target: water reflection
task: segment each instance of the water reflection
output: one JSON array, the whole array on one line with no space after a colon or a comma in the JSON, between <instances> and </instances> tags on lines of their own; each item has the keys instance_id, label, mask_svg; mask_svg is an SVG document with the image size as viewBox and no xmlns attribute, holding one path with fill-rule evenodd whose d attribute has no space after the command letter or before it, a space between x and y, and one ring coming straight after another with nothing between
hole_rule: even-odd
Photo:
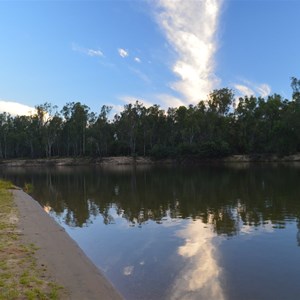
<instances>
[{"instance_id":1,"label":"water reflection","mask_svg":"<svg viewBox=\"0 0 300 300\"><path fill-rule=\"evenodd\" d=\"M173 219L186 218L198 219L207 224L211 224L215 232L220 235L224 234L230 236L236 235L241 229L241 224L253 226L258 226L270 221L276 228L284 228L286 221L291 218L299 219L300 211L300 203L298 199L300 188L298 181L300 168L283 167L269 167L241 168L201 167L201 169L148 169L120 168L107 170L86 168L29 169L10 169L2 170L2 174L22 186L26 183L32 184L34 189L32 193L44 206L49 207L59 215L64 213L66 225L77 227L87 226L95 216L101 214L104 224L114 224L114 219L109 213L110 207L115 206L118 215L123 217L133 226L144 226L149 219L161 224L168 215Z\"/></svg>"},{"instance_id":2,"label":"water reflection","mask_svg":"<svg viewBox=\"0 0 300 300\"><path fill-rule=\"evenodd\" d=\"M222 271L218 263L218 251L216 245L217 241L214 241L215 235L211 226L207 227L202 221L198 220L191 223L185 228L177 232L177 235L185 241L183 245L179 247L178 254L185 258L185 264L183 269L177 275L171 293L170 299L199 299L201 294L201 299L216 299L220 300L225 299L223 290L221 284L221 275Z\"/></svg>"},{"instance_id":3,"label":"water reflection","mask_svg":"<svg viewBox=\"0 0 300 300\"><path fill-rule=\"evenodd\" d=\"M293 299L295 293L300 293L300 289L294 283L300 275L300 200L300 167L260 165L237 167L213 166L203 166L199 168L141 168L122 167L109 169L93 168L77 168L29 169L14 168L0 169L0 175L11 180L19 186L23 186L27 183L33 186L32 194L55 219L60 222L94 262L98 265L128 299L274 299L279 296L283 299ZM281 273L290 279L282 285L273 283L282 278ZM258 270L268 270L268 275Z\"/></svg>"}]
</instances>

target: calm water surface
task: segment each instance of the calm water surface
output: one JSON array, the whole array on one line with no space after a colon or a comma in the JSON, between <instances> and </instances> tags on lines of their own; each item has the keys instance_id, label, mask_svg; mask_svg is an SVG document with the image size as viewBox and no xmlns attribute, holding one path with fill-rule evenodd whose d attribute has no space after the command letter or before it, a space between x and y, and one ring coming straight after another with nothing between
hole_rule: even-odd
<instances>
[{"instance_id":1,"label":"calm water surface","mask_svg":"<svg viewBox=\"0 0 300 300\"><path fill-rule=\"evenodd\" d=\"M10 179L20 186L30 183L33 187L32 194L56 221L60 223L91 259L113 283L126 299L256 299L299 299L300 291L299 279L300 275L300 165L284 165L280 166L264 165L249 166L240 164L231 166L203 166L196 168L167 168L139 167L90 168L68 167L47 169L27 168L0 169L0 175Z\"/></svg>"}]
</instances>

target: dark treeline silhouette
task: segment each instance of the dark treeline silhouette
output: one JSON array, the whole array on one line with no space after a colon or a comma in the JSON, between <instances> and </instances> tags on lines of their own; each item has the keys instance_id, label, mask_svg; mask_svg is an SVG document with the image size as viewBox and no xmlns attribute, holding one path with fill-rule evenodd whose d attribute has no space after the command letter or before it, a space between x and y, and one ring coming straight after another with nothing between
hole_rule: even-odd
<instances>
[{"instance_id":1,"label":"dark treeline silhouette","mask_svg":"<svg viewBox=\"0 0 300 300\"><path fill-rule=\"evenodd\" d=\"M108 117L112 107L103 105L99 114L91 112L89 107L79 102L68 102L59 113L56 107L48 103L36 107L36 113L31 116L12 116L6 113L0 113L0 158L4 159L30 157L30 158L84 156L94 157L128 155L134 156L138 155L151 156L155 158L176 157L190 155L201 158L211 158L222 157L233 154L266 154L289 155L300 151L300 80L293 77L291 81L293 92L292 99L288 100L276 93L265 98L252 96L240 97L237 101L232 90L227 88L215 90L209 95L207 101L200 101L198 105L181 106L164 111L157 104L147 108L139 101L125 105L123 111L115 115L111 121Z\"/></svg>"}]
</instances>

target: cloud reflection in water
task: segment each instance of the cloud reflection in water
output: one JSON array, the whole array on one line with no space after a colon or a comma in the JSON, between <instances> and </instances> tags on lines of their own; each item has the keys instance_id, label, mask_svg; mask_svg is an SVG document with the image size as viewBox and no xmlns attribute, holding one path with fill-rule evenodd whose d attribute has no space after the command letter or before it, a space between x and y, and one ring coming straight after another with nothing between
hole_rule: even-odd
<instances>
[{"instance_id":1,"label":"cloud reflection in water","mask_svg":"<svg viewBox=\"0 0 300 300\"><path fill-rule=\"evenodd\" d=\"M216 245L213 240L216 235L211 228L204 224L200 219L187 225L187 227L177 232L178 236L185 239L185 245L178 247L178 254L185 259L185 265L176 278L173 287L172 287L170 299L184 299L188 300L193 299L210 299L221 300L225 299L224 292L221 285L220 279L222 271L217 260L217 252Z\"/></svg>"}]
</instances>

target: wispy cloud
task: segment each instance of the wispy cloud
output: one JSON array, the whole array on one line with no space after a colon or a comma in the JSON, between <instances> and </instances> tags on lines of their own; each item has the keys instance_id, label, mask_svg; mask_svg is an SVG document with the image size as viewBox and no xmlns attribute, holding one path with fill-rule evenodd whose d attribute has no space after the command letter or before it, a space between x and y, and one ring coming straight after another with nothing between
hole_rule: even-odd
<instances>
[{"instance_id":1,"label":"wispy cloud","mask_svg":"<svg viewBox=\"0 0 300 300\"><path fill-rule=\"evenodd\" d=\"M133 104L137 101L142 102L145 107L149 107L153 105L153 103L152 102L148 100L143 97L134 96L128 95L124 96L120 96L119 99L120 100L126 104Z\"/></svg>"},{"instance_id":2,"label":"wispy cloud","mask_svg":"<svg viewBox=\"0 0 300 300\"><path fill-rule=\"evenodd\" d=\"M271 91L271 87L267 84L262 84L258 86L257 89L258 92L260 96L264 97L268 97L266 96L270 95Z\"/></svg>"},{"instance_id":3,"label":"wispy cloud","mask_svg":"<svg viewBox=\"0 0 300 300\"><path fill-rule=\"evenodd\" d=\"M185 106L186 104L186 103L177 97L167 94L159 94L155 96L155 97L157 101L155 101L163 107L161 108L168 109L169 107L173 107Z\"/></svg>"},{"instance_id":4,"label":"wispy cloud","mask_svg":"<svg viewBox=\"0 0 300 300\"><path fill-rule=\"evenodd\" d=\"M271 92L271 87L267 84L266 83L260 84L253 83L249 81L245 80L242 83L244 84L233 84L234 89L241 95L239 96L248 96L252 95L256 96L267 97Z\"/></svg>"},{"instance_id":5,"label":"wispy cloud","mask_svg":"<svg viewBox=\"0 0 300 300\"><path fill-rule=\"evenodd\" d=\"M72 50L76 52L79 52L92 57L103 57L104 55L102 51L98 49L92 49L81 47L73 43L72 46Z\"/></svg>"},{"instance_id":6,"label":"wispy cloud","mask_svg":"<svg viewBox=\"0 0 300 300\"><path fill-rule=\"evenodd\" d=\"M243 96L247 95L248 96L255 95L255 93L252 89L247 86L239 84L235 84L234 87L238 92L240 94Z\"/></svg>"},{"instance_id":7,"label":"wispy cloud","mask_svg":"<svg viewBox=\"0 0 300 300\"><path fill-rule=\"evenodd\" d=\"M151 82L150 78L144 73L141 71L135 68L131 67L129 67L130 70L137 75L140 79L144 81L145 83L150 84Z\"/></svg>"},{"instance_id":8,"label":"wispy cloud","mask_svg":"<svg viewBox=\"0 0 300 300\"><path fill-rule=\"evenodd\" d=\"M0 100L0 112L6 112L10 114L15 116L18 115L31 115L35 113L36 111L34 107L31 107L17 102L2 100Z\"/></svg>"},{"instance_id":9,"label":"wispy cloud","mask_svg":"<svg viewBox=\"0 0 300 300\"><path fill-rule=\"evenodd\" d=\"M122 48L119 48L118 51L119 55L123 58L128 57L126 56L130 56L129 55L128 51Z\"/></svg>"},{"instance_id":10,"label":"wispy cloud","mask_svg":"<svg viewBox=\"0 0 300 300\"><path fill-rule=\"evenodd\" d=\"M207 95L218 85L219 79L214 75L215 65L215 55L217 48L216 33L223 0L187 0L183 1L157 0L156 5L157 10L156 17L157 21L166 36L167 40L177 53L177 59L171 70L179 77L178 81L171 84L171 88L183 95L185 103L197 103L199 100L206 99Z\"/></svg>"},{"instance_id":11,"label":"wispy cloud","mask_svg":"<svg viewBox=\"0 0 300 300\"><path fill-rule=\"evenodd\" d=\"M154 105L155 104L159 105L162 109L166 110L170 107L177 107L185 105L185 103L180 99L176 97L169 94L157 94L155 95L148 95L148 97L144 95L127 95L119 96L117 100L121 100L124 104L130 104L128 103L134 104L137 100L142 103L147 108ZM114 107L114 111L119 113L123 110L123 106L119 106L113 105Z\"/></svg>"}]
</instances>

